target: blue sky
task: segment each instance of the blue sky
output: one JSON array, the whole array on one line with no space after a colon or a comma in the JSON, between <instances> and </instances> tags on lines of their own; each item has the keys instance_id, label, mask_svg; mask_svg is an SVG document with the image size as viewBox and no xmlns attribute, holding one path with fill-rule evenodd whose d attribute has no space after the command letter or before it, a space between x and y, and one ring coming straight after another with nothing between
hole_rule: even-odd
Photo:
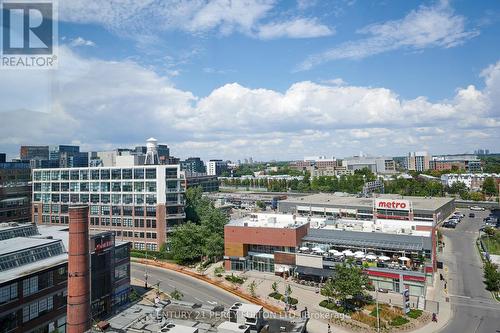
<instances>
[{"instance_id":1,"label":"blue sky","mask_svg":"<svg viewBox=\"0 0 500 333\"><path fill-rule=\"evenodd\" d=\"M256 159L293 159L315 154L345 156L359 153L397 155L413 150L427 150L433 153L457 153L482 148L498 151L500 115L500 3L496 1L295 1L250 0L168 1L150 0L140 4L131 0L114 1L70 0L59 3L60 69L55 73L7 73L0 81L12 91L26 87L26 82L41 82L35 95L21 99L14 93L1 97L5 102L0 111L4 116L0 148L14 157L19 144L77 143L87 149L96 150L142 143L149 135L171 145L174 153L182 157L190 155L236 159L252 156ZM18 124L26 124L26 119L31 130L20 133L12 130Z\"/></svg>"}]
</instances>

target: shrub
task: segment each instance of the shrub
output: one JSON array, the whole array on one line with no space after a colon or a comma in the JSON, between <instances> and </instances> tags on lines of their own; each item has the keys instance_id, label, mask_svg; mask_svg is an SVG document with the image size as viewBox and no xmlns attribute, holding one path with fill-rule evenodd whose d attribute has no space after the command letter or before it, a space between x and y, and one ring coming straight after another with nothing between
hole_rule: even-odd
<instances>
[{"instance_id":1,"label":"shrub","mask_svg":"<svg viewBox=\"0 0 500 333\"><path fill-rule=\"evenodd\" d=\"M423 311L418 309L411 309L407 315L409 317L413 319L417 319L418 318L422 315Z\"/></svg>"},{"instance_id":2,"label":"shrub","mask_svg":"<svg viewBox=\"0 0 500 333\"><path fill-rule=\"evenodd\" d=\"M344 307L340 305L338 305L334 302L329 302L328 300L324 300L319 303L320 306L327 308L327 309L336 311L340 313L349 314L353 312L352 310Z\"/></svg>"},{"instance_id":3,"label":"shrub","mask_svg":"<svg viewBox=\"0 0 500 333\"><path fill-rule=\"evenodd\" d=\"M393 319L390 323L391 326L400 326L405 324L409 322L409 320L401 316L397 316L397 317Z\"/></svg>"},{"instance_id":4,"label":"shrub","mask_svg":"<svg viewBox=\"0 0 500 333\"><path fill-rule=\"evenodd\" d=\"M351 317L353 319L368 325L368 326L375 327L377 326L377 319L361 311L359 311L352 314Z\"/></svg>"},{"instance_id":5,"label":"shrub","mask_svg":"<svg viewBox=\"0 0 500 333\"><path fill-rule=\"evenodd\" d=\"M226 275L225 278L228 281L232 283L241 284L243 284L245 281L245 279L241 277L237 276L236 276L233 274L229 275Z\"/></svg>"}]
</instances>

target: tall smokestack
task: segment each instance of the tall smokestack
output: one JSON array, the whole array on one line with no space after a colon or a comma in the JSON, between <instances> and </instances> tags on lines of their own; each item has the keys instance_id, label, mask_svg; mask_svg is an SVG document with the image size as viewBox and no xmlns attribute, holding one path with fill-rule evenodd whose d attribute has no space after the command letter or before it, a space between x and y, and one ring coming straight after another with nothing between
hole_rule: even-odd
<instances>
[{"instance_id":1,"label":"tall smokestack","mask_svg":"<svg viewBox=\"0 0 500 333\"><path fill-rule=\"evenodd\" d=\"M69 249L68 272L67 322L67 333L82 333L90 329L91 325L90 318L90 284L89 235L88 216L89 210L88 206L75 206L69 208Z\"/></svg>"}]
</instances>

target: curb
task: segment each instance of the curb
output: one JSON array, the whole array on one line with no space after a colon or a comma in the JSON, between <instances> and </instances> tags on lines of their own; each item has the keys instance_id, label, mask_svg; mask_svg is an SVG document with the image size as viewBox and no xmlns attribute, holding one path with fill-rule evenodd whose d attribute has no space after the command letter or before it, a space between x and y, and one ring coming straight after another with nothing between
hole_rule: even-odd
<instances>
[{"instance_id":1,"label":"curb","mask_svg":"<svg viewBox=\"0 0 500 333\"><path fill-rule=\"evenodd\" d=\"M263 307L267 310L274 313L284 313L283 309L267 303L258 298L247 295L224 285L221 282L215 281L203 275L200 275L196 273L186 269L182 266L176 264L154 261L149 259L135 258L131 257L131 261L145 265L157 267L174 271L197 279L210 284L216 287L224 290L232 294L252 303L257 304Z\"/></svg>"}]
</instances>

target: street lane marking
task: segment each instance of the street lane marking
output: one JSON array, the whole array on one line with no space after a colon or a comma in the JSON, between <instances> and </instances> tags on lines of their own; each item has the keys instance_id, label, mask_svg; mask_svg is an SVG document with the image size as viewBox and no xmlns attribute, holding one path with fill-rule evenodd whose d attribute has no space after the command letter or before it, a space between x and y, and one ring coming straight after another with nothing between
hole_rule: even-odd
<instances>
[{"instance_id":1,"label":"street lane marking","mask_svg":"<svg viewBox=\"0 0 500 333\"><path fill-rule=\"evenodd\" d=\"M451 294L448 296L452 297L463 298L467 299L471 299L472 298L468 296L458 295L453 295Z\"/></svg>"}]
</instances>

